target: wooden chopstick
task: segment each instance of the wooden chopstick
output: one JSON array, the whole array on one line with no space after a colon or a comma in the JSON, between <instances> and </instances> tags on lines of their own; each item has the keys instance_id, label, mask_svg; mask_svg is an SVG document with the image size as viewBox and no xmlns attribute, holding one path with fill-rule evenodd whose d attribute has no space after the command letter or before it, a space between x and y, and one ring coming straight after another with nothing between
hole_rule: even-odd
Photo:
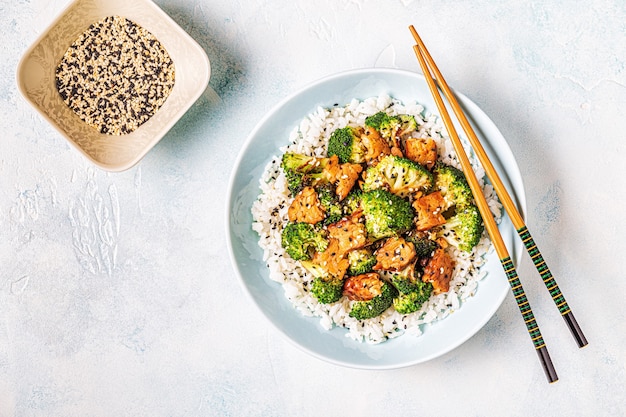
<instances>
[{"instance_id":1,"label":"wooden chopstick","mask_svg":"<svg viewBox=\"0 0 626 417\"><path fill-rule=\"evenodd\" d=\"M461 166L470 187L488 233L505 272L518 307L521 313L534 346L538 354L547 378L550 383L557 381L558 377L552 362L545 343L529 302L507 249L476 176L447 110L428 67L419 45L415 45L414 50L434 99L447 130Z\"/></svg>"},{"instance_id":2,"label":"wooden chopstick","mask_svg":"<svg viewBox=\"0 0 626 417\"><path fill-rule=\"evenodd\" d=\"M588 343L556 281L530 233L523 219L506 188L486 153L459 104L420 37L413 26L409 28L427 63L437 83L448 101L467 136L469 141L495 190L514 226L553 300L580 348L585 347Z\"/></svg>"}]
</instances>

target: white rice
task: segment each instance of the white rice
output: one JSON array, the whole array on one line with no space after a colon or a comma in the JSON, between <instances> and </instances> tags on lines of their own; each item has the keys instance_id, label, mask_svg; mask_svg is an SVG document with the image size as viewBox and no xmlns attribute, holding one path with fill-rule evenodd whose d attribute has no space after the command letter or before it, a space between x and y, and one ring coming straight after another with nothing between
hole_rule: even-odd
<instances>
[{"instance_id":1,"label":"white rice","mask_svg":"<svg viewBox=\"0 0 626 417\"><path fill-rule=\"evenodd\" d=\"M460 308L464 300L474 295L480 281L486 273L479 270L492 246L485 232L482 238L471 254L453 249L449 252L455 262L455 268L448 292L433 296L416 312L402 316L391 307L380 316L362 321L349 317L351 301L344 297L331 305L319 303L309 291L313 278L297 261L292 260L281 246L281 233L283 225L288 221L287 210L292 200L284 175L280 168L281 155L274 156L260 180L260 194L252 208L253 228L259 235L259 244L264 253L264 260L268 266L270 279L281 284L287 298L303 315L319 317L321 326L325 329L341 326L347 329L346 336L358 341L377 343L405 334L416 336L422 335L422 325L443 319ZM289 136L289 145L279 150L324 157L329 136L336 129L351 124L363 125L366 117L383 110L390 114L412 114L418 123L417 137L432 137L438 144L439 161L459 167L453 147L438 117L424 113L424 108L418 103L402 103L388 96L384 95L360 101L355 99L344 107L320 108L302 120ZM492 211L498 222L501 215L501 206L490 184L484 182L484 171L471 154L470 156L474 169Z\"/></svg>"}]
</instances>

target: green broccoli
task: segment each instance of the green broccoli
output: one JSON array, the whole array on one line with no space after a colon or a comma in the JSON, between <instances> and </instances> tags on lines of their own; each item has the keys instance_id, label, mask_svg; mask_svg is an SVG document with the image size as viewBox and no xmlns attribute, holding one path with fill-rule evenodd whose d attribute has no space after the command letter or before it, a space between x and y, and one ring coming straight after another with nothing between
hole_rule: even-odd
<instances>
[{"instance_id":1,"label":"green broccoli","mask_svg":"<svg viewBox=\"0 0 626 417\"><path fill-rule=\"evenodd\" d=\"M416 264L414 263L405 268L404 270L393 273L391 277L391 283L399 291L399 296L394 299L393 303L395 310L402 314L407 314L418 310L423 303L428 300L433 290L432 284L423 282L420 277L416 272Z\"/></svg>"},{"instance_id":2,"label":"green broccoli","mask_svg":"<svg viewBox=\"0 0 626 417\"><path fill-rule=\"evenodd\" d=\"M442 225L438 233L441 236L450 244L466 252L470 252L479 241L482 235L484 228L483 222L478 208L473 204L467 206L448 219L446 223Z\"/></svg>"},{"instance_id":3,"label":"green broccoli","mask_svg":"<svg viewBox=\"0 0 626 417\"><path fill-rule=\"evenodd\" d=\"M460 208L473 204L473 194L462 171L452 166L441 163L437 163L433 170L435 175L435 186L441 193L446 204L443 208L445 210L453 206Z\"/></svg>"},{"instance_id":4,"label":"green broccoli","mask_svg":"<svg viewBox=\"0 0 626 417\"><path fill-rule=\"evenodd\" d=\"M369 248L363 248L350 251L347 256L349 262L349 266L347 271L348 275L354 276L371 272L373 267L377 262L376 258L374 254Z\"/></svg>"},{"instance_id":5,"label":"green broccoli","mask_svg":"<svg viewBox=\"0 0 626 417\"><path fill-rule=\"evenodd\" d=\"M325 184L318 187L316 190L320 204L326 214L326 217L322 223L326 225L339 221L343 216L343 208L335 192L335 188L330 184Z\"/></svg>"},{"instance_id":6,"label":"green broccoli","mask_svg":"<svg viewBox=\"0 0 626 417\"><path fill-rule=\"evenodd\" d=\"M397 116L400 122L400 126L397 132L397 136L402 136L407 135L417 130L417 122L414 116L405 114L402 114Z\"/></svg>"},{"instance_id":7,"label":"green broccoli","mask_svg":"<svg viewBox=\"0 0 626 417\"><path fill-rule=\"evenodd\" d=\"M399 118L395 116L389 116L384 118L380 124L378 130L381 136L386 139L392 141L401 126L401 122Z\"/></svg>"},{"instance_id":8,"label":"green broccoli","mask_svg":"<svg viewBox=\"0 0 626 417\"><path fill-rule=\"evenodd\" d=\"M304 175L293 171L284 170L287 182L288 188L292 196L295 196L306 187L304 179Z\"/></svg>"},{"instance_id":9,"label":"green broccoli","mask_svg":"<svg viewBox=\"0 0 626 417\"><path fill-rule=\"evenodd\" d=\"M417 123L415 117L411 115L405 114L394 116L388 115L385 111L381 111L366 118L365 123L366 125L375 129L380 133L383 138L391 140L396 136L402 136L411 133L417 129Z\"/></svg>"},{"instance_id":10,"label":"green broccoli","mask_svg":"<svg viewBox=\"0 0 626 417\"><path fill-rule=\"evenodd\" d=\"M405 197L419 190L427 190L432 187L434 180L432 173L423 166L406 158L393 155L387 155L376 165L368 168L364 174L364 181L361 189L367 191L381 188L385 188L393 193Z\"/></svg>"},{"instance_id":11,"label":"green broccoli","mask_svg":"<svg viewBox=\"0 0 626 417\"><path fill-rule=\"evenodd\" d=\"M281 163L281 167L285 170L294 171L301 174L305 174L317 170L317 162L318 158L317 157L291 152L285 152L282 157Z\"/></svg>"},{"instance_id":12,"label":"green broccoli","mask_svg":"<svg viewBox=\"0 0 626 417\"><path fill-rule=\"evenodd\" d=\"M431 256L434 250L438 248L437 242L432 239L426 234L422 232L419 232L415 229L413 229L406 234L405 239L410 242L413 243L417 257L420 258L427 258Z\"/></svg>"},{"instance_id":13,"label":"green broccoli","mask_svg":"<svg viewBox=\"0 0 626 417\"><path fill-rule=\"evenodd\" d=\"M360 129L355 127L347 126L346 127L337 129L332 133L329 139L327 152L329 157L336 155L341 163L352 163L359 164L365 162L365 156L367 152L367 149L364 145L359 134Z\"/></svg>"},{"instance_id":14,"label":"green broccoli","mask_svg":"<svg viewBox=\"0 0 626 417\"><path fill-rule=\"evenodd\" d=\"M311 292L313 295L320 303L327 304L333 303L339 300L342 296L343 282L343 278L327 277L329 278L315 277L312 283Z\"/></svg>"},{"instance_id":15,"label":"green broccoli","mask_svg":"<svg viewBox=\"0 0 626 417\"><path fill-rule=\"evenodd\" d=\"M316 158L296 153L287 152L282 155L281 166L286 176L288 187L292 195L294 196L300 192L303 188L307 186L306 174L316 168L315 167Z\"/></svg>"},{"instance_id":16,"label":"green broccoli","mask_svg":"<svg viewBox=\"0 0 626 417\"><path fill-rule=\"evenodd\" d=\"M381 126L381 124L387 120L390 116L385 112L384 111L380 111L370 116L366 117L365 121L365 125L373 128L377 130L379 130Z\"/></svg>"},{"instance_id":17,"label":"green broccoli","mask_svg":"<svg viewBox=\"0 0 626 417\"><path fill-rule=\"evenodd\" d=\"M314 278L311 285L311 292L316 299L321 303L328 304L338 301L342 297L343 281L342 277L331 277L328 273L322 266L310 261L305 260L300 263Z\"/></svg>"},{"instance_id":18,"label":"green broccoli","mask_svg":"<svg viewBox=\"0 0 626 417\"><path fill-rule=\"evenodd\" d=\"M342 210L344 216L349 216L359 209L361 205L362 191L358 187L354 187L348 194L342 202Z\"/></svg>"},{"instance_id":19,"label":"green broccoli","mask_svg":"<svg viewBox=\"0 0 626 417\"><path fill-rule=\"evenodd\" d=\"M327 183L327 179L323 171L329 162L329 158L310 156L291 152L287 152L282 155L281 167L286 175L289 190L293 196L307 186L317 186L321 184Z\"/></svg>"},{"instance_id":20,"label":"green broccoli","mask_svg":"<svg viewBox=\"0 0 626 417\"><path fill-rule=\"evenodd\" d=\"M384 281L381 288L381 293L370 300L366 301L358 301L354 303L349 314L349 316L359 320L363 320L375 317L381 314L393 304L393 300L398 294L397 290L390 284Z\"/></svg>"},{"instance_id":21,"label":"green broccoli","mask_svg":"<svg viewBox=\"0 0 626 417\"><path fill-rule=\"evenodd\" d=\"M396 311L401 314L408 314L417 311L422 305L425 302L429 299L433 291L433 287L431 283L426 283L419 280L415 282L417 288L413 291L406 293L402 293L393 300L393 305Z\"/></svg>"},{"instance_id":22,"label":"green broccoli","mask_svg":"<svg viewBox=\"0 0 626 417\"><path fill-rule=\"evenodd\" d=\"M292 259L297 260L309 260L315 252L323 252L328 246L328 241L324 229L317 228L313 225L307 223L295 222L288 222L283 229L281 237L281 245Z\"/></svg>"},{"instance_id":23,"label":"green broccoli","mask_svg":"<svg viewBox=\"0 0 626 417\"><path fill-rule=\"evenodd\" d=\"M392 273L391 276L390 281L395 288L402 294L406 294L420 290L419 289L419 283L420 279L416 276L415 271L415 263L413 263L402 270Z\"/></svg>"},{"instance_id":24,"label":"green broccoli","mask_svg":"<svg viewBox=\"0 0 626 417\"><path fill-rule=\"evenodd\" d=\"M401 125L401 120L396 116L392 116L383 111L377 113L366 118L365 123L366 125L375 129L379 132L382 137L388 140L392 140L397 132Z\"/></svg>"},{"instance_id":25,"label":"green broccoli","mask_svg":"<svg viewBox=\"0 0 626 417\"><path fill-rule=\"evenodd\" d=\"M396 236L406 232L412 227L414 218L414 212L412 206L408 200L382 189L373 190L361 193L361 203L360 203L365 221L366 230L370 238L377 240L385 237Z\"/></svg>"}]
</instances>

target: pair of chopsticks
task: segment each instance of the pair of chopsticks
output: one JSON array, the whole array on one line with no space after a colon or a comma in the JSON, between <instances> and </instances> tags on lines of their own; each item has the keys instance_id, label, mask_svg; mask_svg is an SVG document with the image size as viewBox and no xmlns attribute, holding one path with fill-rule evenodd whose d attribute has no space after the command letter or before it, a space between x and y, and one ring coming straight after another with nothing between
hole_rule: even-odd
<instances>
[{"instance_id":1,"label":"pair of chopsticks","mask_svg":"<svg viewBox=\"0 0 626 417\"><path fill-rule=\"evenodd\" d=\"M409 28L416 42L414 50L443 121L484 222L488 233L503 267L515 299L549 382L556 382L558 378L543 338L520 280L487 202L445 105L438 90L441 89L454 112L485 172L504 207L553 300L580 348L584 347L588 343L573 314L531 235L522 217L492 164L463 111L414 27L411 24Z\"/></svg>"}]
</instances>

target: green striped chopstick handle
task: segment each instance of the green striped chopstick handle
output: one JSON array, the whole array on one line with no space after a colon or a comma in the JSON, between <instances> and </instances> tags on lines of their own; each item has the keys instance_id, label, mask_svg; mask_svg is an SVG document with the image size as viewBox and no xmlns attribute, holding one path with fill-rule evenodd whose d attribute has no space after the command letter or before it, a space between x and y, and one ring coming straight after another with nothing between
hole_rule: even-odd
<instances>
[{"instance_id":1,"label":"green striped chopstick handle","mask_svg":"<svg viewBox=\"0 0 626 417\"><path fill-rule=\"evenodd\" d=\"M514 265L510 257L500 259L515 299L534 346L539 356L547 377L550 383L557 381L558 377L557 375L541 333L526 295L521 282L518 276Z\"/></svg>"},{"instance_id":2,"label":"green striped chopstick handle","mask_svg":"<svg viewBox=\"0 0 626 417\"><path fill-rule=\"evenodd\" d=\"M577 342L579 347L585 347L588 343L573 314L567 302L535 242L526 226L522 226L517 231L533 262L552 298L559 311L564 318L569 328Z\"/></svg>"},{"instance_id":3,"label":"green striped chopstick handle","mask_svg":"<svg viewBox=\"0 0 626 417\"><path fill-rule=\"evenodd\" d=\"M521 313L532 341L536 349L543 348L545 344L532 310L522 285L512 261L508 256L507 258L501 259L501 262L510 285L516 302Z\"/></svg>"},{"instance_id":4,"label":"green striped chopstick handle","mask_svg":"<svg viewBox=\"0 0 626 417\"><path fill-rule=\"evenodd\" d=\"M526 226L524 226L517 230L517 231L533 262L543 281L550 293L560 313L564 315L571 311L567 302L555 280L550 270L530 233Z\"/></svg>"}]
</instances>

